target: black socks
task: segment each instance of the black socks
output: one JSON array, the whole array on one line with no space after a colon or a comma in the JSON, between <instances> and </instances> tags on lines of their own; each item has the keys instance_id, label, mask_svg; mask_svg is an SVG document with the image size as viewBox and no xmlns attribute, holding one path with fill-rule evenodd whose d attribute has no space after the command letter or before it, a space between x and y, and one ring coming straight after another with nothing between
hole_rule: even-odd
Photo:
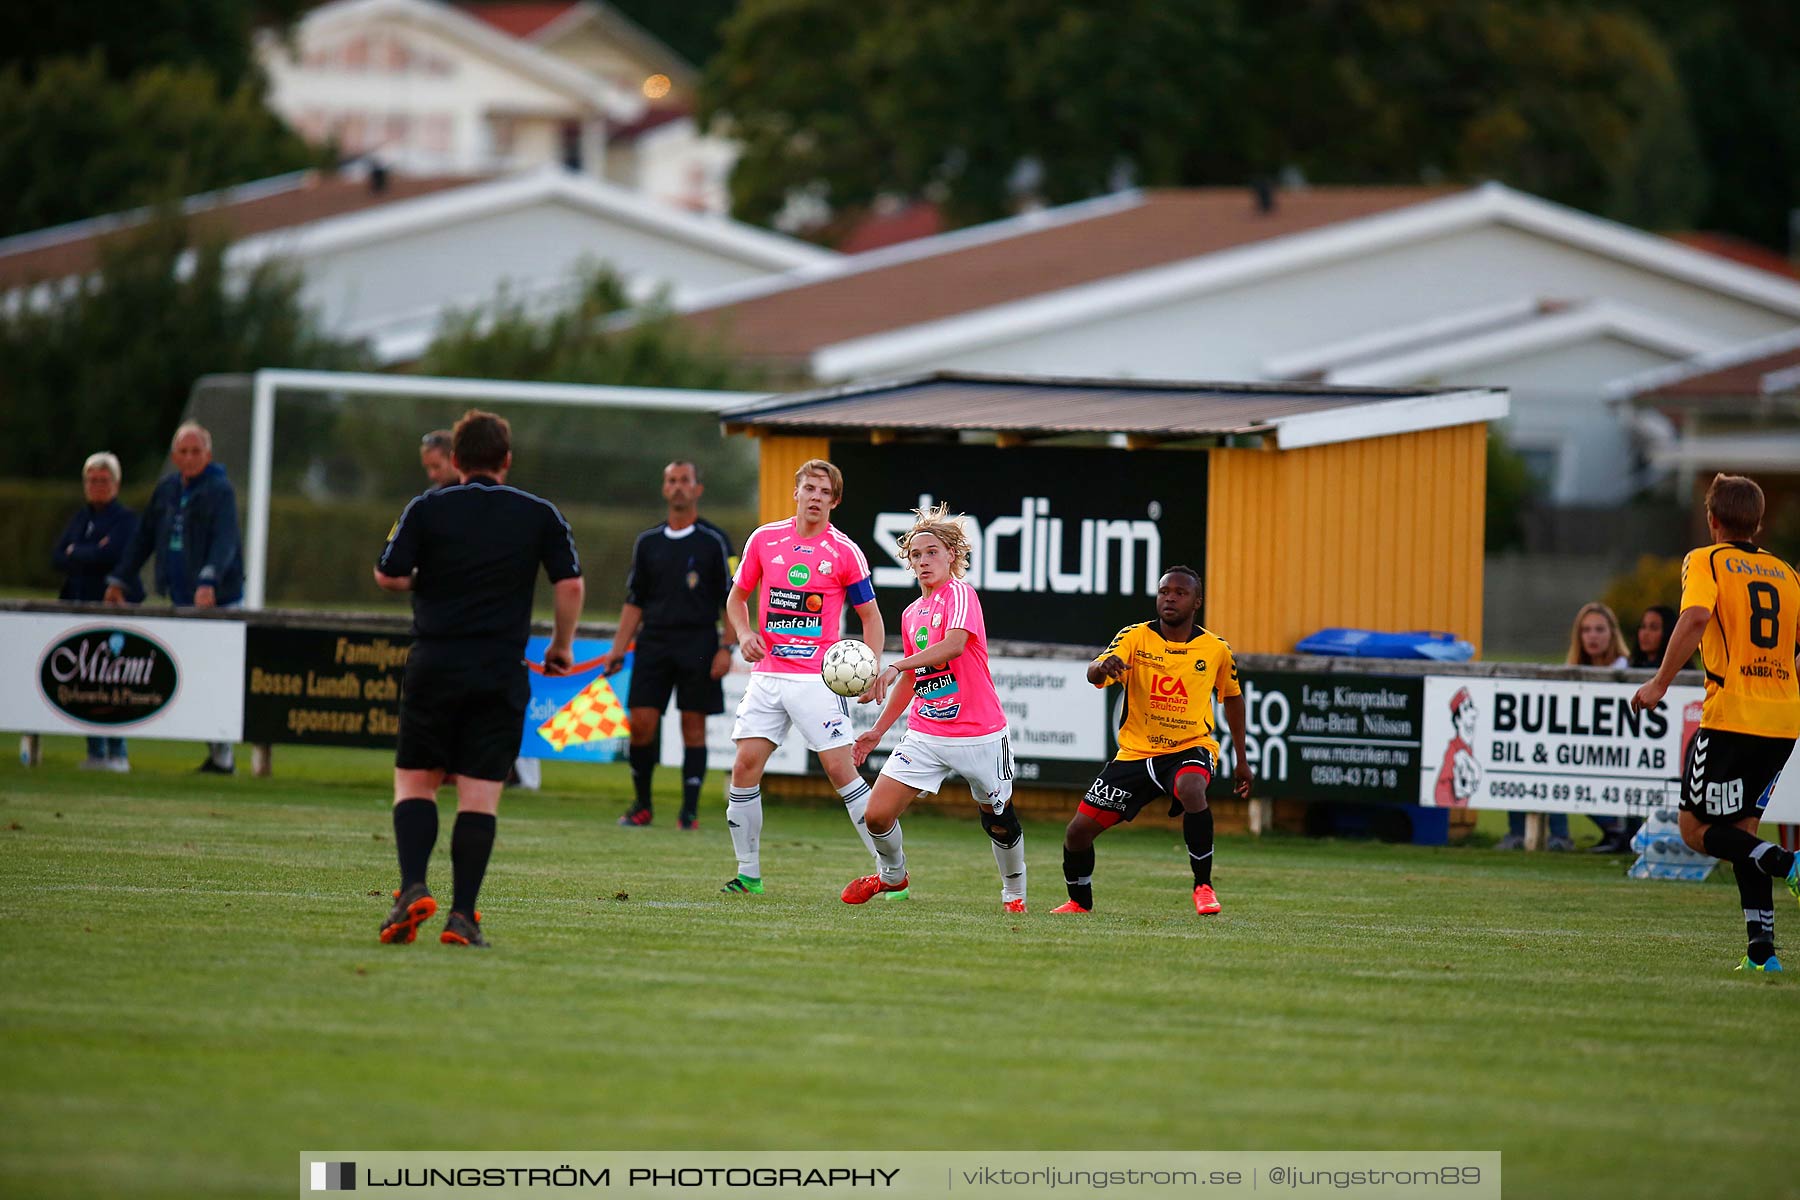
<instances>
[{"instance_id":1,"label":"black socks","mask_svg":"<svg viewBox=\"0 0 1800 1200\"><path fill-rule=\"evenodd\" d=\"M1725 825L1707 826L1703 836L1703 845L1707 853L1717 858L1736 864L1753 865L1767 877L1785 879L1796 861L1793 853L1775 844L1766 842L1745 830Z\"/></svg>"},{"instance_id":2,"label":"black socks","mask_svg":"<svg viewBox=\"0 0 1800 1200\"><path fill-rule=\"evenodd\" d=\"M1210 807L1197 812L1183 812L1183 832L1196 887L1210 884L1214 845L1214 821Z\"/></svg>"},{"instance_id":3,"label":"black socks","mask_svg":"<svg viewBox=\"0 0 1800 1200\"><path fill-rule=\"evenodd\" d=\"M427 798L407 798L395 804L392 811L395 842L401 877L401 890L426 880L428 863L434 847L439 825L438 806L434 800Z\"/></svg>"},{"instance_id":4,"label":"black socks","mask_svg":"<svg viewBox=\"0 0 1800 1200\"><path fill-rule=\"evenodd\" d=\"M628 760L635 793L634 809L650 809L652 805L651 793L653 772L659 756L657 746L653 743L644 746L630 745L628 753Z\"/></svg>"},{"instance_id":5,"label":"black socks","mask_svg":"<svg viewBox=\"0 0 1800 1200\"><path fill-rule=\"evenodd\" d=\"M1080 851L1072 850L1064 846L1063 857L1065 881L1069 898L1084 908L1091 910L1093 906L1092 885L1091 879L1097 857L1092 846Z\"/></svg>"},{"instance_id":6,"label":"black socks","mask_svg":"<svg viewBox=\"0 0 1800 1200\"><path fill-rule=\"evenodd\" d=\"M691 820L697 815L698 803L706 768L707 754L706 746L694 747L684 747L682 766L682 799L681 814L683 818Z\"/></svg>"},{"instance_id":7,"label":"black socks","mask_svg":"<svg viewBox=\"0 0 1800 1200\"><path fill-rule=\"evenodd\" d=\"M453 870L453 893L452 910L473 918L475 914L475 905L495 839L497 824L496 815L464 811L458 813L453 828L451 847Z\"/></svg>"}]
</instances>

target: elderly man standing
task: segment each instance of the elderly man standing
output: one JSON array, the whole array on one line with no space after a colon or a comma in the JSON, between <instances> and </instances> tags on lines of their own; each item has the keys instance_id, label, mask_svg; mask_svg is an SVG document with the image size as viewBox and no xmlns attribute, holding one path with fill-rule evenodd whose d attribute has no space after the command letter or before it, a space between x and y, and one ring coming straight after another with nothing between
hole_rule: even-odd
<instances>
[{"instance_id":1,"label":"elderly man standing","mask_svg":"<svg viewBox=\"0 0 1800 1200\"><path fill-rule=\"evenodd\" d=\"M53 567L66 576L58 598L71 601L98 602L104 598L107 577L117 564L136 527L136 515L118 500L121 478L120 462L113 453L101 451L87 457L82 472L85 503L74 513L55 545L52 556ZM87 739L88 756L81 766L89 770L129 771L127 743L123 737L91 737ZM134 602L142 599L141 588L125 597Z\"/></svg>"},{"instance_id":2,"label":"elderly man standing","mask_svg":"<svg viewBox=\"0 0 1800 1200\"><path fill-rule=\"evenodd\" d=\"M159 480L132 539L113 573L107 576L106 603L125 604L127 591L138 586L139 574L145 562L155 554L155 591L177 606L226 607L241 603L244 577L235 493L222 467L212 461L211 433L195 422L185 422L177 428L171 444L171 460L176 470ZM231 774L236 768L230 743L209 743L209 757L199 766L200 773Z\"/></svg>"}]
</instances>

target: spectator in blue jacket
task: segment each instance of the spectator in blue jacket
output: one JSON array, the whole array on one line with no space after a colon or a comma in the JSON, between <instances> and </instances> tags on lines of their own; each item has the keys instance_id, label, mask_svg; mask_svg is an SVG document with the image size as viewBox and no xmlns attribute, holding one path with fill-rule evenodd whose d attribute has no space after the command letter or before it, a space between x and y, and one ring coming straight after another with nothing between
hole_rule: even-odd
<instances>
[{"instance_id":1,"label":"spectator in blue jacket","mask_svg":"<svg viewBox=\"0 0 1800 1200\"><path fill-rule=\"evenodd\" d=\"M133 537L113 572L107 578L106 603L125 604L128 590L137 584L144 563L155 554L155 590L177 606L228 607L242 603L243 571L235 493L222 467L212 462L211 433L194 421L179 425L172 440L170 458L176 470L158 481ZM203 773L232 774L236 766L230 743L209 743L209 756L199 769Z\"/></svg>"},{"instance_id":2,"label":"spectator in blue jacket","mask_svg":"<svg viewBox=\"0 0 1800 1200\"><path fill-rule=\"evenodd\" d=\"M117 499L121 481L120 461L111 452L91 454L84 464L82 477L86 503L74 513L53 549L52 566L66 576L58 597L64 600L98 602L104 598L107 574L115 567L136 529L136 516ZM129 772L128 747L123 737L91 737L87 739L88 754L82 769ZM142 600L140 588L131 599Z\"/></svg>"}]
</instances>

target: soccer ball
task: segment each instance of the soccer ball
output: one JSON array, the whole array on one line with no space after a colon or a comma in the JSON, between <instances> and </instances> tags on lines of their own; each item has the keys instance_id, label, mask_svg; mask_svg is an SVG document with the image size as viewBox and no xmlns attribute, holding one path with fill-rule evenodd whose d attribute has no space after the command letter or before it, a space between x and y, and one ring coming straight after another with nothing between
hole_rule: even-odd
<instances>
[{"instance_id":1,"label":"soccer ball","mask_svg":"<svg viewBox=\"0 0 1800 1200\"><path fill-rule=\"evenodd\" d=\"M835 693L847 697L860 696L874 681L878 670L876 655L864 642L845 638L836 642L827 649L823 659L821 673L826 686Z\"/></svg>"}]
</instances>

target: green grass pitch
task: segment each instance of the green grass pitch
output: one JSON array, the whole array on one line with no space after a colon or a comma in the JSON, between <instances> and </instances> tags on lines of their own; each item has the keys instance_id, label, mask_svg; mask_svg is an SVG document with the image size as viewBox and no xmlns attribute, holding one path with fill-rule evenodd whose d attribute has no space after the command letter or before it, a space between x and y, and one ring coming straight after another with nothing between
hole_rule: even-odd
<instances>
[{"instance_id":1,"label":"green grass pitch","mask_svg":"<svg viewBox=\"0 0 1800 1200\"><path fill-rule=\"evenodd\" d=\"M1791 1117L1800 980L1733 975L1743 932L1728 875L1703 886L1628 882L1619 859L1271 838L1221 838L1216 879L1226 912L1206 921L1192 914L1180 841L1164 831L1117 829L1099 843L1098 912L1084 919L1049 915L1062 898L1058 826L1028 825L1032 913L1004 915L987 841L973 822L922 814L906 821L914 900L849 910L835 896L865 864L839 811L770 805L765 832L766 897L719 896L733 866L714 775L697 834L673 829L671 798L648 830L616 827L628 786L621 768L547 767L545 793L507 796L482 907L493 950L482 954L426 941L395 949L374 941L395 877L384 760L374 753L280 750L275 779L193 777L196 747L138 743L130 777L77 772L78 741L49 739L46 767L0 769L0 1197L287 1195L299 1149L1499 1149L1509 1196L1795 1195ZM442 901L449 893L446 819L431 879ZM1778 887L1778 936L1800 928L1792 900Z\"/></svg>"}]
</instances>

